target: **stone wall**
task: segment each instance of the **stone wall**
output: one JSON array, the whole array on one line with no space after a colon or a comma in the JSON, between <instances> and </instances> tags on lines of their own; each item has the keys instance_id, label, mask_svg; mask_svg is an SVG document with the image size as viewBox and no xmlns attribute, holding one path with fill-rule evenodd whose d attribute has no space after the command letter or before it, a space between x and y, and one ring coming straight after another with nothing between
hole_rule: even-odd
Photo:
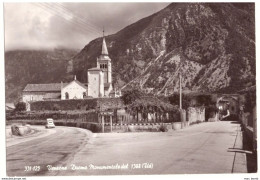
<instances>
[{"instance_id":1,"label":"stone wall","mask_svg":"<svg viewBox=\"0 0 260 180\"><path fill-rule=\"evenodd\" d=\"M190 124L200 122L204 122L205 120L205 108L203 107L189 107L187 110L187 120Z\"/></svg>"},{"instance_id":2,"label":"stone wall","mask_svg":"<svg viewBox=\"0 0 260 180\"><path fill-rule=\"evenodd\" d=\"M256 108L255 106L252 112L253 113L246 112L246 113L242 111L239 114L239 119L242 124L245 133L248 140L252 145L254 151L258 150L257 149L257 121Z\"/></svg>"},{"instance_id":3,"label":"stone wall","mask_svg":"<svg viewBox=\"0 0 260 180\"><path fill-rule=\"evenodd\" d=\"M166 131L177 130L187 127L182 125L182 122L175 122L173 123L141 123L123 124L112 124L112 132L157 132ZM104 127L105 133L107 133L111 132L111 126L108 122Z\"/></svg>"}]
</instances>

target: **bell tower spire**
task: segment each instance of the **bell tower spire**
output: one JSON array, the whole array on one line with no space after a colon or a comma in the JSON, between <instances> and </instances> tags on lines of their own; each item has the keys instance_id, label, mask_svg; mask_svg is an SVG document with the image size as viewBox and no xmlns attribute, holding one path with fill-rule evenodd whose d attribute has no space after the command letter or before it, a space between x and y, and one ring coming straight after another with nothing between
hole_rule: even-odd
<instances>
[{"instance_id":1,"label":"bell tower spire","mask_svg":"<svg viewBox=\"0 0 260 180\"><path fill-rule=\"evenodd\" d=\"M108 52L106 43L105 38L105 34L104 36L105 32L104 27L103 28L103 37L102 50L101 55L108 55Z\"/></svg>"},{"instance_id":2,"label":"bell tower spire","mask_svg":"<svg viewBox=\"0 0 260 180\"><path fill-rule=\"evenodd\" d=\"M103 71L104 75L104 83L109 84L113 83L112 82L112 69L111 60L108 54L108 51L105 39L105 31L103 26L103 37L102 48L101 53L97 59L97 67L101 69Z\"/></svg>"}]
</instances>

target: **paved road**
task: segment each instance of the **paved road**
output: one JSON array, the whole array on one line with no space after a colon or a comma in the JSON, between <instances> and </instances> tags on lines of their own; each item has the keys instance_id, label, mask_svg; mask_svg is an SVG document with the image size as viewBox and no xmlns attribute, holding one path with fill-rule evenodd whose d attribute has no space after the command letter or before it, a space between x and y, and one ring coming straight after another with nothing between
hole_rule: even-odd
<instances>
[{"instance_id":1,"label":"paved road","mask_svg":"<svg viewBox=\"0 0 260 180\"><path fill-rule=\"evenodd\" d=\"M7 157L7 176L26 176L43 175L48 174L48 169L45 167L48 165L61 165L69 161L72 156L80 149L86 145L90 136L89 131L82 129L78 128L62 127L57 127L54 129L49 129L47 133L48 136L41 134L37 137L26 137L24 141L21 140L21 138L7 141L7 147L6 151ZM30 138L30 141L26 140Z\"/></svg>"},{"instance_id":2,"label":"paved road","mask_svg":"<svg viewBox=\"0 0 260 180\"><path fill-rule=\"evenodd\" d=\"M106 175L119 174L155 174L218 173L246 172L246 163L244 154L235 152L241 148L240 125L236 123L226 122L213 122L194 125L182 130L163 133L126 133L120 134L116 133L106 134L87 134L88 131L75 128L58 127L55 134L35 140L15 145L7 148L7 161L8 175L24 176L33 175L97 175L102 174ZM24 166L41 166L40 171L24 171ZM48 171L47 165L51 165L53 167ZM72 170L73 167L78 170Z\"/></svg>"}]
</instances>

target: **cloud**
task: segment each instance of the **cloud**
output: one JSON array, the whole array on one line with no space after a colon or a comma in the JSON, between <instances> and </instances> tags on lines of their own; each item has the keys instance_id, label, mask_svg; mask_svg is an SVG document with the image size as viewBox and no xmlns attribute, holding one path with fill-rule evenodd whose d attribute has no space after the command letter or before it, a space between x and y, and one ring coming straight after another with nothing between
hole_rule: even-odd
<instances>
[{"instance_id":1,"label":"cloud","mask_svg":"<svg viewBox=\"0 0 260 180\"><path fill-rule=\"evenodd\" d=\"M5 50L20 49L47 49L59 47L78 49L82 49L88 42L102 35L103 26L105 26L106 34L113 34L130 24L135 22L140 19L156 12L167 6L170 3L5 3L4 6L5 34Z\"/></svg>"}]
</instances>

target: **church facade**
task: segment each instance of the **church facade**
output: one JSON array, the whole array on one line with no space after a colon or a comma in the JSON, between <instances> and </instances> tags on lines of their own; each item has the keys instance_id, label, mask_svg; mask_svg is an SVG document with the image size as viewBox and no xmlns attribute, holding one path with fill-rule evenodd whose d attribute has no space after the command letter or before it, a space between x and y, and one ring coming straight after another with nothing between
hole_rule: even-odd
<instances>
[{"instance_id":1,"label":"church facade","mask_svg":"<svg viewBox=\"0 0 260 180\"><path fill-rule=\"evenodd\" d=\"M102 49L100 56L97 59L97 67L89 69L88 70L88 95L94 97L104 97L102 96L108 97L110 93L113 89L112 84L112 71L111 60L109 56L108 57L108 52L105 40L105 39L103 36Z\"/></svg>"},{"instance_id":2,"label":"church facade","mask_svg":"<svg viewBox=\"0 0 260 180\"><path fill-rule=\"evenodd\" d=\"M22 94L22 98L23 102L41 101L48 100L56 100L77 99L92 98L115 97L121 97L121 91L117 88L114 89L112 85L112 65L111 60L108 54L107 46L104 35L103 38L101 53L97 58L97 66L90 69L88 69L88 83L82 83L77 80L75 75L73 82L67 83L60 82L62 83L40 84L28 84L24 89Z\"/></svg>"}]
</instances>

